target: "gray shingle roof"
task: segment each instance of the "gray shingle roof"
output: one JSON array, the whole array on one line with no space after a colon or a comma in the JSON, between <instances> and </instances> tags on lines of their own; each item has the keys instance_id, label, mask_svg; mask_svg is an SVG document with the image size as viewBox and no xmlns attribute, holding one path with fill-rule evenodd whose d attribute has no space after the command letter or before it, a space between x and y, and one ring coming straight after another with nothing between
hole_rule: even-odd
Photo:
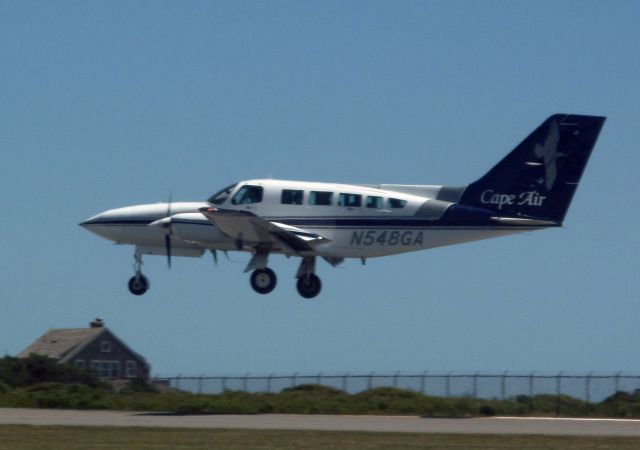
<instances>
[{"instance_id":1,"label":"gray shingle roof","mask_svg":"<svg viewBox=\"0 0 640 450\"><path fill-rule=\"evenodd\" d=\"M107 328L97 327L95 328L65 329L52 329L39 338L30 346L21 352L18 357L27 357L32 353L38 354L58 359L63 362L79 351L92 341L99 335L105 332Z\"/></svg>"}]
</instances>

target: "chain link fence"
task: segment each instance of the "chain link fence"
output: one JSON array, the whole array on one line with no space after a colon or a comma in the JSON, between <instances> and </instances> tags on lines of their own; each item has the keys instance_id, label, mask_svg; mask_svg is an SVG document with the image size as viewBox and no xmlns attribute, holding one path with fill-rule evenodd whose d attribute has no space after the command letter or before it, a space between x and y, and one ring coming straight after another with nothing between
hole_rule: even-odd
<instances>
[{"instance_id":1,"label":"chain link fence","mask_svg":"<svg viewBox=\"0 0 640 450\"><path fill-rule=\"evenodd\" d=\"M189 376L155 377L153 381L175 389L197 393L215 394L230 390L236 391L277 393L286 388L290 388L305 384L319 384L332 387L352 394L380 387L391 387L410 390L432 396L447 397L464 397L502 400L523 395L531 397L543 394L558 396L565 395L588 402L599 402L619 391L632 392L640 389L640 375L619 373L613 374L575 374L562 372L551 374L534 372L526 374L518 374L505 372L499 374L446 372L448 373L433 373L427 372L412 374L397 373L393 374L381 374L372 372L365 374L314 374L268 375L258 376L249 374L238 376Z\"/></svg>"}]
</instances>

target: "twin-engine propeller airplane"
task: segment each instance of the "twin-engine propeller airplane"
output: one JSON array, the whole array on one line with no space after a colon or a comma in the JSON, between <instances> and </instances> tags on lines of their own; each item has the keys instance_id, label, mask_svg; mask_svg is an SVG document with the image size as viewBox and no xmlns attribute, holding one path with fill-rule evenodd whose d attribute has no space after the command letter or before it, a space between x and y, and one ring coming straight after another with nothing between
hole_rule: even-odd
<instances>
[{"instance_id":1,"label":"twin-engine propeller airplane","mask_svg":"<svg viewBox=\"0 0 640 450\"><path fill-rule=\"evenodd\" d=\"M298 293L307 299L317 296L321 289L321 282L315 271L317 256L335 267L348 258L366 259L561 226L571 201L604 122L604 117L558 114L550 117L484 176L465 187L382 184L371 185L289 181L268 179L243 181L224 188L204 202L147 204L108 210L90 218L79 225L105 238L120 244L135 245L135 274L129 281L129 291L140 296L148 290L149 282L141 272L142 255L165 255L170 268L172 256L199 257L209 249L217 262L217 251L245 251L253 254L244 272L251 272L251 284L256 293L267 294L276 287L276 274L266 266L271 253L302 258L296 275Z\"/></svg>"}]
</instances>

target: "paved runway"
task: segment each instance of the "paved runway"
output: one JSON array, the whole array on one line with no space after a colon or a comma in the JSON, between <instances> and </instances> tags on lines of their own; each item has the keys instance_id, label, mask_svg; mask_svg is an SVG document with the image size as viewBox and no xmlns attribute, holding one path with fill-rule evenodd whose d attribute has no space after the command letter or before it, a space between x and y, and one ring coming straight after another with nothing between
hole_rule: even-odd
<instances>
[{"instance_id":1,"label":"paved runway","mask_svg":"<svg viewBox=\"0 0 640 450\"><path fill-rule=\"evenodd\" d=\"M430 419L401 416L348 416L271 414L259 415L180 415L157 413L98 411L51 410L0 408L0 424L88 426L118 426L203 428L298 430L441 433L492 434L520 434L640 437L640 420L607 419L505 418L441 419Z\"/></svg>"}]
</instances>

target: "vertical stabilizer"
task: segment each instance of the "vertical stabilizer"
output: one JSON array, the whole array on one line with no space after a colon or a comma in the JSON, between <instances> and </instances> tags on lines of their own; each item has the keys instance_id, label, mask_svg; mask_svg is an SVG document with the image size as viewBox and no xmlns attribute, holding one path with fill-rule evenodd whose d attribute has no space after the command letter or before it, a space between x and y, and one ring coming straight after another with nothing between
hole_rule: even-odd
<instances>
[{"instance_id":1,"label":"vertical stabilizer","mask_svg":"<svg viewBox=\"0 0 640 450\"><path fill-rule=\"evenodd\" d=\"M500 216L518 216L552 221L562 223L604 122L605 117L562 114L557 114L550 117L484 176L466 188L459 202L461 204L497 210Z\"/></svg>"}]
</instances>

